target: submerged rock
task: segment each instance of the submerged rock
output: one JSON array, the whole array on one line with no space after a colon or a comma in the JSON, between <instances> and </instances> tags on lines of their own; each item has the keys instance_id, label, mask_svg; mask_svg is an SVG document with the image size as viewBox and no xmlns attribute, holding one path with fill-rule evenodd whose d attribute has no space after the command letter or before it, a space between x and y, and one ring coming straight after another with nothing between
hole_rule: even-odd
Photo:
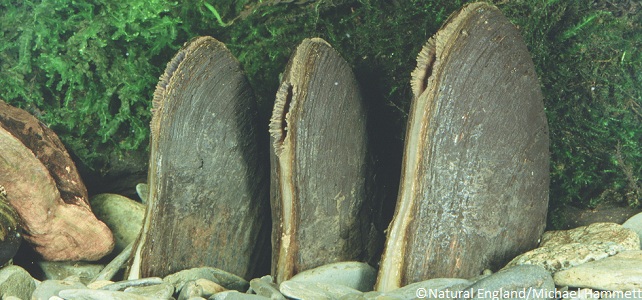
<instances>
[{"instance_id":1,"label":"submerged rock","mask_svg":"<svg viewBox=\"0 0 642 300\"><path fill-rule=\"evenodd\" d=\"M330 284L339 284L345 286L364 292L370 291L373 289L377 272L373 267L365 263L357 262L340 262L325 265L312 269L307 270L297 274L289 280L294 281L320 282Z\"/></svg>"},{"instance_id":2,"label":"submerged rock","mask_svg":"<svg viewBox=\"0 0 642 300\"><path fill-rule=\"evenodd\" d=\"M167 276L162 279L166 282L173 284L176 290L181 290L186 283L200 279L206 279L216 283L227 289L242 291L246 291L249 287L249 282L235 275L216 268L208 267L202 267L200 268L195 268L184 270Z\"/></svg>"},{"instance_id":3,"label":"submerged rock","mask_svg":"<svg viewBox=\"0 0 642 300\"><path fill-rule=\"evenodd\" d=\"M638 237L640 237L641 243L641 248L642 246L642 213L639 213L635 215L626 220L622 225L625 228L630 229L638 234Z\"/></svg>"},{"instance_id":4,"label":"submerged rock","mask_svg":"<svg viewBox=\"0 0 642 300\"><path fill-rule=\"evenodd\" d=\"M104 267L104 265L95 263L79 261L53 262L47 261L41 261L37 263L42 270L47 279L61 280L72 276L76 277L84 284L89 283Z\"/></svg>"},{"instance_id":5,"label":"submerged rock","mask_svg":"<svg viewBox=\"0 0 642 300\"><path fill-rule=\"evenodd\" d=\"M129 245L134 242L140 233L142 226L145 213L145 206L140 203L123 196L115 194L100 194L94 196L90 199L90 203L97 218L105 223L111 230L115 239L115 245L114 252L120 253Z\"/></svg>"},{"instance_id":6,"label":"submerged rock","mask_svg":"<svg viewBox=\"0 0 642 300\"><path fill-rule=\"evenodd\" d=\"M459 278L435 278L415 283L383 293L382 296L387 296L396 299L412 299L421 296L427 299L440 299L457 298L466 294L459 292L474 283L468 280Z\"/></svg>"},{"instance_id":7,"label":"submerged rock","mask_svg":"<svg viewBox=\"0 0 642 300\"><path fill-rule=\"evenodd\" d=\"M0 269L0 294L3 298L13 296L23 299L31 299L33 292L36 287L36 283L35 281L26 270L18 266L8 266Z\"/></svg>"},{"instance_id":8,"label":"submerged rock","mask_svg":"<svg viewBox=\"0 0 642 300\"><path fill-rule=\"evenodd\" d=\"M553 247L571 243L596 244L612 243L620 245L624 248L633 250L639 247L639 238L635 232L621 225L614 223L594 223L587 226L583 226L568 230L547 231L542 235L540 247Z\"/></svg>"},{"instance_id":9,"label":"submerged rock","mask_svg":"<svg viewBox=\"0 0 642 300\"><path fill-rule=\"evenodd\" d=\"M319 282L315 282L295 281L289 280L281 283L279 287L280 292L285 296L291 299L313 299L324 300L337 299L343 297L355 298L363 294L359 291L339 284L330 284Z\"/></svg>"},{"instance_id":10,"label":"submerged rock","mask_svg":"<svg viewBox=\"0 0 642 300\"><path fill-rule=\"evenodd\" d=\"M114 245L113 237L108 227L94 216L89 205L86 189L71 158L54 132L25 111L8 105L0 100L0 166L0 181L8 192L7 201L14 208L22 220L23 236L44 259L60 261L73 260L98 260L110 252Z\"/></svg>"},{"instance_id":11,"label":"submerged rock","mask_svg":"<svg viewBox=\"0 0 642 300\"><path fill-rule=\"evenodd\" d=\"M285 298L278 289L278 286L274 283L272 278L269 274L260 278L255 278L250 281L250 290L255 294L269 298L273 300L285 300Z\"/></svg>"},{"instance_id":12,"label":"submerged rock","mask_svg":"<svg viewBox=\"0 0 642 300\"><path fill-rule=\"evenodd\" d=\"M633 231L615 223L596 223L569 230L550 231L543 235L540 247L522 254L516 257L507 264L505 268L517 265L538 265L543 267L552 273L588 262L603 259L623 251L640 249L640 243L638 235Z\"/></svg>"},{"instance_id":13,"label":"submerged rock","mask_svg":"<svg viewBox=\"0 0 642 300\"><path fill-rule=\"evenodd\" d=\"M484 299L493 298L521 300L536 299L549 299L554 297L549 297L555 290L555 284L551 275L547 270L542 267L533 265L521 265L505 269L484 278L463 289L466 290L471 290L472 294L467 299Z\"/></svg>"},{"instance_id":14,"label":"submerged rock","mask_svg":"<svg viewBox=\"0 0 642 300\"><path fill-rule=\"evenodd\" d=\"M634 251L624 251L613 256L596 261L589 262L555 273L554 276L555 284L562 286L566 286L588 288L601 290L624 291L640 291L642 288L642 250L636 250Z\"/></svg>"}]
</instances>

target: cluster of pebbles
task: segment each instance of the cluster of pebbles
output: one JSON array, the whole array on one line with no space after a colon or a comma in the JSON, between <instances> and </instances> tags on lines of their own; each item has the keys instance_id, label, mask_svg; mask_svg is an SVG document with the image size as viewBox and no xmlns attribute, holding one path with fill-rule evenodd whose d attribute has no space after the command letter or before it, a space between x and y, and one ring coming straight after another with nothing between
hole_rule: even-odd
<instances>
[{"instance_id":1,"label":"cluster of pebbles","mask_svg":"<svg viewBox=\"0 0 642 300\"><path fill-rule=\"evenodd\" d=\"M97 216L113 229L121 253L105 266L79 262L40 262L47 278L42 281L36 280L20 266L12 265L0 269L0 293L4 299L239 299L413 299L420 298L445 299L468 298L473 299L534 298L541 299L564 298L568 299L613 298L642 299L642 295L635 293L642 288L642 253L639 235L642 231L642 214L634 216L622 225L614 223L597 223L568 230L550 231L543 234L539 247L516 257L502 269L494 273L489 270L474 278L437 278L411 284L392 291L372 291L377 277L377 269L363 262L340 262L322 266L299 273L277 286L270 275L248 281L233 274L211 267L194 268L180 271L162 278L156 277L129 280L123 279L120 271L131 252L131 247L122 247L133 240L131 231L141 230L138 225L116 227L120 220L140 218L143 213L138 202L121 196L104 194L93 198Z\"/></svg>"}]
</instances>

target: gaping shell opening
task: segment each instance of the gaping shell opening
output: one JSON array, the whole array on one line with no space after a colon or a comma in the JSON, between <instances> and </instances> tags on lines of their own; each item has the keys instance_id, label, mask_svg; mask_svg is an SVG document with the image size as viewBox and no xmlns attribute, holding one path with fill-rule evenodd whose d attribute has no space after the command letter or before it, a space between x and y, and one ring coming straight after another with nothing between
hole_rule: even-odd
<instances>
[{"instance_id":1,"label":"gaping shell opening","mask_svg":"<svg viewBox=\"0 0 642 300\"><path fill-rule=\"evenodd\" d=\"M436 58L436 51L435 42L432 37L424 46L420 52L417 58L417 66L411 74L411 86L414 96L415 97L419 97L425 90L427 88L429 79L432 74Z\"/></svg>"},{"instance_id":2,"label":"gaping shell opening","mask_svg":"<svg viewBox=\"0 0 642 300\"><path fill-rule=\"evenodd\" d=\"M293 87L290 83L284 82L282 84L277 92L273 113L270 122L269 131L273 139L273 146L276 154L279 155L282 150L284 141L288 132L288 124L289 112L293 96Z\"/></svg>"},{"instance_id":3,"label":"gaping shell opening","mask_svg":"<svg viewBox=\"0 0 642 300\"><path fill-rule=\"evenodd\" d=\"M155 114L159 109L161 105L162 100L164 96L166 88L174 73L178 68L179 64L184 60L187 51L185 47L177 53L167 65L164 73L160 76L159 81L157 85L153 95L152 108L152 113Z\"/></svg>"}]
</instances>

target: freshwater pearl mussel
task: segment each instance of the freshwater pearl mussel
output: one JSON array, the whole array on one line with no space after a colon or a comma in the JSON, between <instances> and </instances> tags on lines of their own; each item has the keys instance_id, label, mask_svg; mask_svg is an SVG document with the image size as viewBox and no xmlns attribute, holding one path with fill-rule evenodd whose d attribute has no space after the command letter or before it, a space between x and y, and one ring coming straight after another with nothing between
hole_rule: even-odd
<instances>
[{"instance_id":1,"label":"freshwater pearl mussel","mask_svg":"<svg viewBox=\"0 0 642 300\"><path fill-rule=\"evenodd\" d=\"M354 74L336 50L320 38L305 39L294 51L281 80L269 126L271 141L269 151L258 143L253 99L240 67L223 44L209 37L200 37L188 42L169 64L160 81L154 99L147 217L129 275L157 276L199 264L215 266L246 278L256 275L258 258L266 253L265 209L271 207L272 227L271 272L277 282L283 282L299 272L330 262L353 260L376 261L381 239L373 223L377 205L370 202L367 114ZM469 4L453 14L420 52L411 82L414 97L408 122L397 207L389 227L376 287L383 291L434 277L472 277L487 268L496 269L516 254L534 247L544 228L548 196L548 132L539 83L528 51L516 28L494 6L482 2ZM270 152L269 164L262 160L262 154ZM265 197L268 177L270 202Z\"/></svg>"}]
</instances>

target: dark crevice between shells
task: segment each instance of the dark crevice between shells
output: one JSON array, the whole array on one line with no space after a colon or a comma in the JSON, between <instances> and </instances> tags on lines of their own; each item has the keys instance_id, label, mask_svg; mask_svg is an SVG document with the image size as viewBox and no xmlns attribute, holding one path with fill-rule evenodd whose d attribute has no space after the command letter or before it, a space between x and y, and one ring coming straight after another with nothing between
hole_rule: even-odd
<instances>
[{"instance_id":1,"label":"dark crevice between shells","mask_svg":"<svg viewBox=\"0 0 642 300\"><path fill-rule=\"evenodd\" d=\"M272 118L270 122L269 129L270 133L274 139L274 143L273 146L277 155L280 155L283 147L283 142L287 136L288 126L288 116L293 96L293 86L289 83L283 83L277 92L276 101L274 106L274 110Z\"/></svg>"}]
</instances>

